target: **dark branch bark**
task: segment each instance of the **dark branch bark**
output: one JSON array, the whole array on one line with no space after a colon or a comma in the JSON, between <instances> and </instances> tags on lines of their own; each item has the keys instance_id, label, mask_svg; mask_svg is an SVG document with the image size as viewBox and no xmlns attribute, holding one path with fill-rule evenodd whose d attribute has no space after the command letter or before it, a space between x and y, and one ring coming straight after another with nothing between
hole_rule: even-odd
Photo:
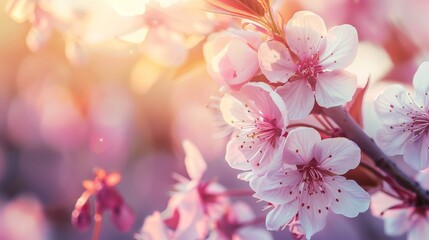
<instances>
[{"instance_id":1,"label":"dark branch bark","mask_svg":"<svg viewBox=\"0 0 429 240\"><path fill-rule=\"evenodd\" d=\"M344 108L340 106L341 107L325 108L323 110L326 115L336 122L337 124L342 130L346 137L355 142L361 149L364 152L370 157L379 168L394 179L395 179L398 184L407 189L415 193L417 198L417 206L429 206L429 191L426 190L417 182L404 173L375 143L362 129L354 120Z\"/></svg>"}]
</instances>

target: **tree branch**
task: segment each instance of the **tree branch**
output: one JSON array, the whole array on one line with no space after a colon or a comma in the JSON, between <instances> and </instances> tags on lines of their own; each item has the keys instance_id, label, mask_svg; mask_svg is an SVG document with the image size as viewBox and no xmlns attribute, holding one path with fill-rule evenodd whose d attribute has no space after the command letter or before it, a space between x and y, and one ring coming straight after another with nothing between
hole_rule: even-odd
<instances>
[{"instance_id":1,"label":"tree branch","mask_svg":"<svg viewBox=\"0 0 429 240\"><path fill-rule=\"evenodd\" d=\"M328 108L322 108L325 114L335 121L342 130L346 137L355 142L361 149L364 152L370 157L379 168L396 180L397 183L403 187L415 193L417 199L416 206L429 206L429 191L426 190L417 182L404 173L375 143L368 135L366 135L362 129L342 106L338 107Z\"/></svg>"}]
</instances>

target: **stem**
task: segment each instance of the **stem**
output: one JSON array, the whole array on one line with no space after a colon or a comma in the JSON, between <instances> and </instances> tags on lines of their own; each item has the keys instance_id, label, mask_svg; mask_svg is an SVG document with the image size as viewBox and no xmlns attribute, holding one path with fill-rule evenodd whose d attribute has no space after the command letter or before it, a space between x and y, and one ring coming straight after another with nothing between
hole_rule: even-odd
<instances>
[{"instance_id":1,"label":"stem","mask_svg":"<svg viewBox=\"0 0 429 240\"><path fill-rule=\"evenodd\" d=\"M342 106L327 108L323 108L323 110L342 130L346 137L355 142L360 148L363 151L372 159L374 163L388 175L394 179L402 187L415 193L417 199L416 206L429 206L429 191L422 188L420 184L405 174L375 143L368 135L366 135L359 125L354 120Z\"/></svg>"},{"instance_id":2,"label":"stem","mask_svg":"<svg viewBox=\"0 0 429 240\"><path fill-rule=\"evenodd\" d=\"M102 219L102 215L100 213L96 213L94 216L94 220L95 224L92 237L92 240L98 240L99 238L100 233L101 229Z\"/></svg>"}]
</instances>

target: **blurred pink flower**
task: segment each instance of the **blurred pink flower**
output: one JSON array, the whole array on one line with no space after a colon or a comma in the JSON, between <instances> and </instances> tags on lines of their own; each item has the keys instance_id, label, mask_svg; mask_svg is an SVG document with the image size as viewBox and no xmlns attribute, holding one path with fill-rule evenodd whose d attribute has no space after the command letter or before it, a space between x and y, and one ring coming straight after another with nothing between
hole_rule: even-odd
<instances>
[{"instance_id":1,"label":"blurred pink flower","mask_svg":"<svg viewBox=\"0 0 429 240\"><path fill-rule=\"evenodd\" d=\"M202 181L202 177L206 170L207 166L198 149L190 141L183 141L183 147L186 153L185 162L185 166L190 179L177 175L176 177L179 181L169 201L167 209L163 213L162 219L157 211L146 220L138 237L142 237L142 239L159 239L158 236L168 236L168 239L182 240L191 239L204 239L208 235L211 222L222 217L229 203L227 197L221 194L226 191L222 186L212 181L206 182ZM161 220L164 225L154 231L147 226L155 222L159 223Z\"/></svg>"},{"instance_id":2,"label":"blurred pink flower","mask_svg":"<svg viewBox=\"0 0 429 240\"><path fill-rule=\"evenodd\" d=\"M429 166L429 96L429 62L424 62L418 69L414 76L413 83L415 91L414 96L407 92L401 85L393 85L386 89L375 101L376 112L378 116L384 125L378 130L376 139L381 148L389 154L394 155L403 154L405 162L416 170L422 170Z\"/></svg>"},{"instance_id":3,"label":"blurred pink flower","mask_svg":"<svg viewBox=\"0 0 429 240\"><path fill-rule=\"evenodd\" d=\"M239 92L234 92L227 94L222 98L220 107L225 121L236 129L227 145L226 156L226 160L232 168L248 171L252 169L255 174L262 174L270 168L272 163L278 161L280 146L286 132L286 128L288 124L288 119L286 107L280 96L272 90L270 86L264 83L248 83L241 88Z\"/></svg>"},{"instance_id":4,"label":"blurred pink flower","mask_svg":"<svg viewBox=\"0 0 429 240\"><path fill-rule=\"evenodd\" d=\"M258 47L262 41L261 37L258 33L232 29L229 29L225 31L212 34L204 45L203 50L204 56L209 74L219 85L234 90L239 90L242 85L250 81L259 71L257 52Z\"/></svg>"},{"instance_id":5,"label":"blurred pink flower","mask_svg":"<svg viewBox=\"0 0 429 240\"><path fill-rule=\"evenodd\" d=\"M49 226L41 203L33 197L29 196L19 196L7 203L0 205L0 239L9 240L25 240L29 239L36 240L47 240L51 239Z\"/></svg>"},{"instance_id":6,"label":"blurred pink flower","mask_svg":"<svg viewBox=\"0 0 429 240\"><path fill-rule=\"evenodd\" d=\"M384 229L386 234L390 236L399 236L407 232L407 240L419 240L426 239L429 234L429 213L428 208L409 205L398 198L392 193L380 191L372 195L371 204L371 208L373 215L382 218L384 221ZM424 170L417 174L416 179L424 188L429 189L429 170Z\"/></svg>"},{"instance_id":7,"label":"blurred pink flower","mask_svg":"<svg viewBox=\"0 0 429 240\"><path fill-rule=\"evenodd\" d=\"M115 188L121 179L121 175L117 173L113 173L107 174L103 169L95 169L96 178L92 181L88 180L82 182L86 190L77 201L74 211L72 213L72 223L79 229L84 230L90 225L90 213L89 198L94 194L96 199L95 210L95 215L100 217L104 211L111 211L112 221L119 230L124 232L129 231L134 223L135 217L133 212L124 201L122 197Z\"/></svg>"},{"instance_id":8,"label":"blurred pink flower","mask_svg":"<svg viewBox=\"0 0 429 240\"><path fill-rule=\"evenodd\" d=\"M274 208L267 214L266 225L268 230L278 230L286 226L296 215L308 239L324 228L327 215L330 210L337 214L341 214L348 217L355 217L369 208L370 196L354 180L348 180L342 176L349 170L357 167L360 161L360 150L356 144L346 138L335 138L322 140L318 132L311 128L298 128L289 132L285 146L283 161L283 167L270 170L265 176L253 178L250 182L250 186L255 190L255 197L274 204Z\"/></svg>"},{"instance_id":9,"label":"blurred pink flower","mask_svg":"<svg viewBox=\"0 0 429 240\"><path fill-rule=\"evenodd\" d=\"M293 18L285 25L285 37L289 50L283 42L271 41L262 43L258 52L259 61L262 72L271 83L285 83L285 85L278 88L277 92L282 96L290 112L291 119L298 119L307 116L311 111L314 105L314 96L319 105L325 107L339 106L351 100L357 86L357 81L354 75L343 70L352 63L357 54L358 40L356 29L350 25L337 26L327 31L323 19L313 13L306 11L301 11L294 14ZM293 51L294 56L288 51Z\"/></svg>"},{"instance_id":10,"label":"blurred pink flower","mask_svg":"<svg viewBox=\"0 0 429 240\"><path fill-rule=\"evenodd\" d=\"M209 240L271 240L272 238L271 234L265 229L255 226L258 222L258 218L256 218L253 211L249 205L244 202L236 202L228 208L224 216L220 219L216 221L214 230L210 232L208 239Z\"/></svg>"}]
</instances>

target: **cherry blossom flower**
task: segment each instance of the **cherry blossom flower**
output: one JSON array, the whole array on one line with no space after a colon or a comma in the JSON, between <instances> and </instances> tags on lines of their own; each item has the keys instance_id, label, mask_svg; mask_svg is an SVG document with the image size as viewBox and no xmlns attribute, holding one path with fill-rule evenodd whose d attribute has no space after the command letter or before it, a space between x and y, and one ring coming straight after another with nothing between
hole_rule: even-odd
<instances>
[{"instance_id":1,"label":"cherry blossom flower","mask_svg":"<svg viewBox=\"0 0 429 240\"><path fill-rule=\"evenodd\" d=\"M376 113L384 125L378 130L376 138L377 142L380 146L387 154L394 155L403 154L405 162L417 171L429 167L429 79L427 76L429 73L429 62L425 62L419 67L414 76L413 81L415 92L413 95L409 93L400 85L393 85L386 89L376 100L375 105Z\"/></svg>"},{"instance_id":2,"label":"cherry blossom flower","mask_svg":"<svg viewBox=\"0 0 429 240\"><path fill-rule=\"evenodd\" d=\"M286 107L280 96L275 92L266 83L248 83L241 88L239 92L234 92L227 94L222 98L220 107L225 121L236 129L227 145L226 156L226 160L232 168L247 171L252 169L254 173L263 174L280 155L278 153L285 134L288 123L288 119Z\"/></svg>"},{"instance_id":3,"label":"cherry blossom flower","mask_svg":"<svg viewBox=\"0 0 429 240\"><path fill-rule=\"evenodd\" d=\"M225 192L225 188L219 184L213 181L206 182L201 179L206 170L207 166L198 149L190 141L184 141L183 145L186 155L185 162L185 166L190 179L184 177L179 175L175 176L180 181L175 187L175 191L170 198L167 209L162 214L164 215L163 220L166 227L161 227L153 233L144 225L161 221L159 217L156 213L146 220L141 232L140 236L150 235L154 238L142 238L145 239L163 239L154 236L169 236L168 239L180 240L193 239L205 239L208 235L211 222L222 217L229 203L228 198L220 193Z\"/></svg>"},{"instance_id":4,"label":"cherry blossom flower","mask_svg":"<svg viewBox=\"0 0 429 240\"><path fill-rule=\"evenodd\" d=\"M407 240L417 240L426 239L429 234L429 209L426 207L411 206L406 204L392 193L387 192L387 193L381 191L372 195L371 204L371 208L373 215L382 218L384 221L384 229L386 234L390 236L400 236L407 232ZM425 170L416 175L416 179L424 188L429 189L429 170Z\"/></svg>"},{"instance_id":5,"label":"cherry blossom flower","mask_svg":"<svg viewBox=\"0 0 429 240\"><path fill-rule=\"evenodd\" d=\"M297 128L289 132L285 145L283 167L270 170L265 176L250 179L250 185L255 191L255 197L271 203L274 207L268 214L266 220L266 226L268 230L278 230L291 223L295 216L298 219L305 234L308 239L316 233L324 228L329 211L349 217L355 217L369 208L370 195L362 189L354 180L347 180L343 175L349 170L357 167L360 161L360 150L354 142L344 138L322 139L316 130L309 128Z\"/></svg>"},{"instance_id":6,"label":"cherry blossom flower","mask_svg":"<svg viewBox=\"0 0 429 240\"><path fill-rule=\"evenodd\" d=\"M237 90L244 84L248 82L259 72L259 68L257 50L262 41L262 40L258 33L241 30L228 29L228 30L210 35L209 38L203 47L204 56L209 74L220 86L223 86L233 90Z\"/></svg>"},{"instance_id":7,"label":"cherry blossom flower","mask_svg":"<svg viewBox=\"0 0 429 240\"><path fill-rule=\"evenodd\" d=\"M230 240L228 239L237 240L271 240L272 238L271 234L263 228L257 227L255 226L258 222L250 206L244 202L239 201L233 204L226 212L222 218L215 222L216 226L214 230L210 232L208 240Z\"/></svg>"},{"instance_id":8,"label":"cherry blossom flower","mask_svg":"<svg viewBox=\"0 0 429 240\"><path fill-rule=\"evenodd\" d=\"M135 219L134 213L131 209L124 201L122 197L115 188L121 179L121 175L117 173L113 173L107 174L103 169L95 169L96 178L92 181L88 180L82 182L86 190L77 201L73 212L72 213L72 223L79 229L84 230L89 226L91 219L89 200L90 196L95 195L96 200L95 213L96 215L100 215L105 211L111 211L112 221L119 230L124 232L129 231L133 224Z\"/></svg>"},{"instance_id":9,"label":"cherry blossom flower","mask_svg":"<svg viewBox=\"0 0 429 240\"><path fill-rule=\"evenodd\" d=\"M262 43L258 51L259 63L263 73L271 83L284 83L284 85L275 90L282 96L289 110L291 119L298 119L307 116L311 111L314 105L314 97L319 105L323 107L332 107L341 105L351 100L357 86L356 77L343 69L352 63L357 53L358 41L356 29L350 25L342 25L334 27L327 31L323 19L311 12L301 11L294 14L293 18L285 25L285 39L289 49L284 43L274 40Z\"/></svg>"}]
</instances>

